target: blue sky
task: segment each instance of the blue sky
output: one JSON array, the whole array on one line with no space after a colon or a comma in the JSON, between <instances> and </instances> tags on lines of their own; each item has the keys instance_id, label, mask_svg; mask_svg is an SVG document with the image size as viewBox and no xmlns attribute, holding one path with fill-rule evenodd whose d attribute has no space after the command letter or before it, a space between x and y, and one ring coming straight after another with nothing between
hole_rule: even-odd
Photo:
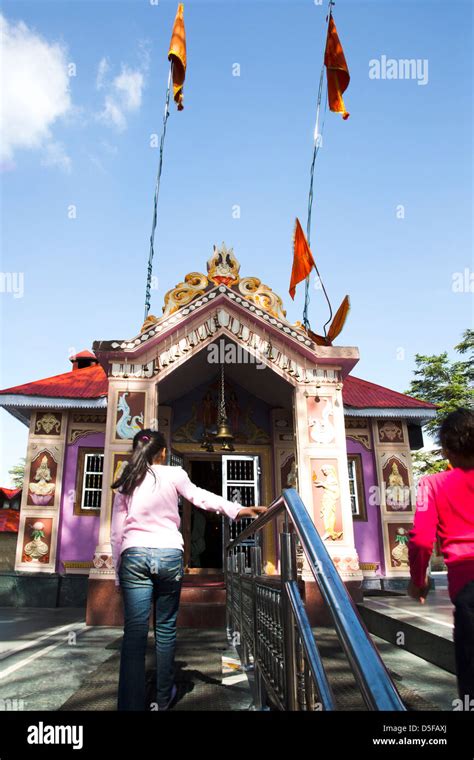
<instances>
[{"instance_id":1,"label":"blue sky","mask_svg":"<svg viewBox=\"0 0 474 760\"><path fill-rule=\"evenodd\" d=\"M166 55L177 2L139 0L25 2L3 2L4 24L15 75L15 90L5 107L7 143L1 178L2 272L23 274L23 296L2 291L2 388L68 371L70 352L92 346L93 340L132 337L142 325L146 265L158 151L150 146L150 135L160 132L168 67ZM452 291L456 272L472 274L472 3L338 0L333 12L352 78L344 97L350 119L327 112L322 146L317 160L311 248L335 308L348 292L353 306L338 345L358 345L362 357L354 374L403 392L409 386L416 352L430 354L453 348L472 321L472 293ZM316 95L324 49L326 7L313 2L206 2L187 0L184 5L189 58L182 113L171 110L165 151L154 269L159 286L152 294L152 313L160 315L164 293L191 271L204 271L214 243L226 242L237 253L243 276L257 276L282 296L291 322L302 318L303 286L292 303L287 292L292 259L291 239L296 214L305 226ZM0 483L8 484L7 470L25 453L27 429L1 409ZM369 78L370 61L381 57L427 61L427 81ZM312 287L310 321L317 331L328 317L321 291ZM233 218L233 206L240 205L240 219ZM397 218L398 206L404 206L404 218ZM75 206L76 218L69 218L69 207ZM18 59L26 65L19 77Z\"/></svg>"}]
</instances>

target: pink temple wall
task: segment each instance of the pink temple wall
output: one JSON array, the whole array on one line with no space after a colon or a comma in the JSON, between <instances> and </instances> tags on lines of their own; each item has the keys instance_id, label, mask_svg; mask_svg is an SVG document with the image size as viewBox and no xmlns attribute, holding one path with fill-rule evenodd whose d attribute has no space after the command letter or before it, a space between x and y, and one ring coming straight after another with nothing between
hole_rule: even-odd
<instances>
[{"instance_id":1,"label":"pink temple wall","mask_svg":"<svg viewBox=\"0 0 474 760\"><path fill-rule=\"evenodd\" d=\"M65 457L60 520L58 538L58 546L56 562L56 572L65 573L63 561L88 561L92 560L98 542L99 524L100 519L99 514L91 516L84 516L74 515L74 493L76 485L76 476L79 448L104 447L105 433L95 433L79 439L74 443L67 445Z\"/></svg>"},{"instance_id":2,"label":"pink temple wall","mask_svg":"<svg viewBox=\"0 0 474 760\"><path fill-rule=\"evenodd\" d=\"M371 495L370 488L378 485L373 450L369 451L360 443L347 437L347 454L360 454L362 462L363 482L367 515L367 521L353 520L355 545L359 556L359 562L379 562L379 573L385 574L383 543L380 508L377 504L370 504Z\"/></svg>"}]
</instances>

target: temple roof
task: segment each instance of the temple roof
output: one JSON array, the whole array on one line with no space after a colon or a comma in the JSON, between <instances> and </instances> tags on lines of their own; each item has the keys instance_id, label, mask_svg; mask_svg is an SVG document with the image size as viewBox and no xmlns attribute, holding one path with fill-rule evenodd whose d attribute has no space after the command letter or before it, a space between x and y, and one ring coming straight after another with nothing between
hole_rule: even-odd
<instances>
[{"instance_id":1,"label":"temple roof","mask_svg":"<svg viewBox=\"0 0 474 760\"><path fill-rule=\"evenodd\" d=\"M105 372L100 365L92 365L83 369L71 370L65 373L0 390L0 395L14 395L58 398L91 399L106 396L108 391L108 380Z\"/></svg>"},{"instance_id":2,"label":"temple roof","mask_svg":"<svg viewBox=\"0 0 474 760\"><path fill-rule=\"evenodd\" d=\"M345 379L343 387L343 401L345 407L352 407L360 409L365 409L374 407L381 408L399 408L414 409L418 408L429 409L436 409L436 405L387 388L383 386L349 375Z\"/></svg>"},{"instance_id":3,"label":"temple roof","mask_svg":"<svg viewBox=\"0 0 474 760\"><path fill-rule=\"evenodd\" d=\"M21 487L13 488L0 487L0 493L4 495L7 499L11 500L12 499L20 493L21 493L22 489Z\"/></svg>"},{"instance_id":4,"label":"temple roof","mask_svg":"<svg viewBox=\"0 0 474 760\"><path fill-rule=\"evenodd\" d=\"M0 396L17 396L40 397L70 399L99 399L107 396L108 384L107 376L102 366L98 365L87 367L5 389L0 390ZM345 378L342 391L344 407L346 408L346 413L350 415L352 410L369 410L373 409L388 410L412 410L427 411L436 409L435 405L398 392L368 381L350 375ZM9 404L0 402L0 406L13 406L13 399L9 399Z\"/></svg>"},{"instance_id":5,"label":"temple roof","mask_svg":"<svg viewBox=\"0 0 474 760\"><path fill-rule=\"evenodd\" d=\"M7 532L18 533L20 516L20 510L4 508L0 510L0 533Z\"/></svg>"},{"instance_id":6,"label":"temple roof","mask_svg":"<svg viewBox=\"0 0 474 760\"><path fill-rule=\"evenodd\" d=\"M89 359L96 360L96 355L87 349L84 350L76 354L69 357L69 360L72 362L81 359Z\"/></svg>"}]
</instances>

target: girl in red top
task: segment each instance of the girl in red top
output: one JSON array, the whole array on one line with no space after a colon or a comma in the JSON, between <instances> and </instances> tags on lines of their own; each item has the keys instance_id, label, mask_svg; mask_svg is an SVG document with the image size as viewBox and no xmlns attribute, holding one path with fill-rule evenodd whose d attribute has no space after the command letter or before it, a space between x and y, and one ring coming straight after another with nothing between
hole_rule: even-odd
<instances>
[{"instance_id":1,"label":"girl in red top","mask_svg":"<svg viewBox=\"0 0 474 760\"><path fill-rule=\"evenodd\" d=\"M423 477L419 483L414 527L410 533L409 554L411 580L408 589L408 594L423 604L430 588L427 571L436 535L438 537L447 568L449 593L454 605L454 636L459 695L462 700L474 698L474 409L461 408L447 415L441 426L440 441L444 456L449 460L451 468L446 471Z\"/></svg>"}]
</instances>

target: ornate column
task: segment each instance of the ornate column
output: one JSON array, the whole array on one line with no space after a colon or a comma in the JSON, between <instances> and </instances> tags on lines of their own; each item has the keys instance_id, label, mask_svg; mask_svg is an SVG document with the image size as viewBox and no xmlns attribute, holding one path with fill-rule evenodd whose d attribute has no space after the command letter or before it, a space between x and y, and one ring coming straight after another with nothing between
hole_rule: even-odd
<instances>
[{"instance_id":1,"label":"ornate column","mask_svg":"<svg viewBox=\"0 0 474 760\"><path fill-rule=\"evenodd\" d=\"M298 467L299 492L343 580L356 588L360 586L363 577L361 572L355 547L350 495L342 395L342 384L338 368L316 368L314 375L314 380L307 384L299 384L295 389L295 426ZM314 579L305 559L302 579L311 583Z\"/></svg>"},{"instance_id":2,"label":"ornate column","mask_svg":"<svg viewBox=\"0 0 474 760\"><path fill-rule=\"evenodd\" d=\"M92 568L89 575L89 579L109 580L114 578L114 573L111 552L110 538L112 511L114 493L111 489L111 485L130 458L132 447L132 439L139 430L149 427L157 428L156 411L157 407L156 396L156 381L147 379L116 377L110 377L109 384L106 429L105 433L103 485L98 544L95 551Z\"/></svg>"},{"instance_id":3,"label":"ornate column","mask_svg":"<svg viewBox=\"0 0 474 760\"><path fill-rule=\"evenodd\" d=\"M33 572L54 573L56 568L56 554L61 498L66 429L68 412L50 411L33 411L31 418L25 469L25 481L22 496L15 566L15 570Z\"/></svg>"},{"instance_id":4,"label":"ornate column","mask_svg":"<svg viewBox=\"0 0 474 760\"><path fill-rule=\"evenodd\" d=\"M407 425L405 421L394 419L373 419L372 426L379 488L376 491L377 504L381 511L385 566L385 576L392 578L409 578L408 543L408 535L413 523L416 500Z\"/></svg>"}]
</instances>

